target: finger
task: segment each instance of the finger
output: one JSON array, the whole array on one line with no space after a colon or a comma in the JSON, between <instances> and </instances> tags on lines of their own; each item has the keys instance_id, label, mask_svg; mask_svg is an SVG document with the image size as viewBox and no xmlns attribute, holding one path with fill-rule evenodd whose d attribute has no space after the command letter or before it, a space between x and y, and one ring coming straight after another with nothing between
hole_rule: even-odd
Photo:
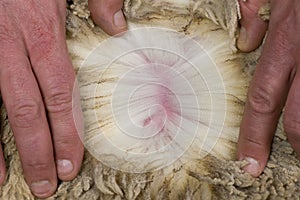
<instances>
[{"instance_id":1,"label":"finger","mask_svg":"<svg viewBox=\"0 0 300 200\"><path fill-rule=\"evenodd\" d=\"M98 25L107 33L111 35L115 35L124 31L127 30L127 24L122 11L123 1L124 0L89 0L89 7L93 21Z\"/></svg>"},{"instance_id":2,"label":"finger","mask_svg":"<svg viewBox=\"0 0 300 200\"><path fill-rule=\"evenodd\" d=\"M239 35L237 44L238 48L242 51L247 52L251 51L257 48L262 42L264 36L266 32L268 24L267 22L262 20L259 15L258 12L261 6L262 6L269 1L267 0L249 0L245 1L243 0L239 0L240 4L240 10L242 15L242 19L240 21L241 27Z\"/></svg>"},{"instance_id":3,"label":"finger","mask_svg":"<svg viewBox=\"0 0 300 200\"><path fill-rule=\"evenodd\" d=\"M262 53L262 56L257 67L250 87L243 117L241 125L240 134L238 142L238 157L240 160L245 159L251 163L244 168L244 169L254 176L258 176L263 170L266 164L270 151L271 142L275 131L280 113L286 98L290 83L290 73L294 64L293 60L289 53L287 48L282 48L282 43L280 42L284 37L280 31L270 30L270 34L267 38L265 46Z\"/></svg>"},{"instance_id":4,"label":"finger","mask_svg":"<svg viewBox=\"0 0 300 200\"><path fill-rule=\"evenodd\" d=\"M300 84L300 75L298 71L291 87L287 100L285 108L283 122L285 131L287 135L289 141L296 153L297 153L298 157L300 156L300 109L299 111L300 105L300 90L299 92Z\"/></svg>"},{"instance_id":5,"label":"finger","mask_svg":"<svg viewBox=\"0 0 300 200\"><path fill-rule=\"evenodd\" d=\"M5 162L3 154L2 146L0 142L0 185L4 184L6 177L6 171Z\"/></svg>"},{"instance_id":6,"label":"finger","mask_svg":"<svg viewBox=\"0 0 300 200\"><path fill-rule=\"evenodd\" d=\"M5 45L1 47L7 51L0 51L1 55L0 60L0 82L3 101L8 113L8 117L13 131L21 160L26 181L35 195L42 198L50 196L56 190L57 184L55 165L53 157L52 141L42 100L37 83L31 69L29 61L24 52L18 51L20 47Z\"/></svg>"},{"instance_id":7,"label":"finger","mask_svg":"<svg viewBox=\"0 0 300 200\"><path fill-rule=\"evenodd\" d=\"M73 100L72 96L75 80L75 74L67 50L64 32L64 19L57 17L50 17L46 15L42 13L38 13L34 20L34 26L29 24L27 28L31 31L25 33L25 38L32 66L40 87L45 104L53 138L58 177L62 180L72 180L79 172L83 156L83 146L78 133L74 120L73 114L76 116L81 115L79 102L78 100L74 110L72 106ZM74 94L77 100L79 98L79 93L77 89ZM48 7L51 8L52 4L48 3ZM78 127L82 127L82 125L77 124Z\"/></svg>"},{"instance_id":8,"label":"finger","mask_svg":"<svg viewBox=\"0 0 300 200\"><path fill-rule=\"evenodd\" d=\"M0 185L4 184L5 183L6 175L6 168L5 161L4 157L3 150L1 142L0 143ZM0 98L0 108L2 105L2 101Z\"/></svg>"}]
</instances>

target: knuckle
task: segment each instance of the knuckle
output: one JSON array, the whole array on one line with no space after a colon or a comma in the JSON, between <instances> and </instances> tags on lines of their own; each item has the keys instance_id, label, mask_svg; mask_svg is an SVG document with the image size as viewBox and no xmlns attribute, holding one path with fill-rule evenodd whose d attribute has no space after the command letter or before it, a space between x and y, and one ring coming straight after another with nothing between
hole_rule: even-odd
<instances>
[{"instance_id":1,"label":"knuckle","mask_svg":"<svg viewBox=\"0 0 300 200\"><path fill-rule=\"evenodd\" d=\"M61 136L55 140L55 145L60 149L73 149L78 150L81 146L82 144L78 136L74 133L75 134L70 134L62 136Z\"/></svg>"},{"instance_id":2,"label":"knuckle","mask_svg":"<svg viewBox=\"0 0 300 200\"><path fill-rule=\"evenodd\" d=\"M243 140L244 140L243 142L249 145L255 146L256 147L260 147L260 148L265 146L265 143L264 145L260 137L255 135L247 135L249 136L244 136Z\"/></svg>"},{"instance_id":3,"label":"knuckle","mask_svg":"<svg viewBox=\"0 0 300 200\"><path fill-rule=\"evenodd\" d=\"M34 23L31 23L31 27L30 28L31 32L30 33L27 37L28 43L28 48L29 52L35 52L33 53L38 55L36 59L43 60L49 57L50 56L57 50L58 46L57 44L59 40L59 37L63 36L63 27L59 24L62 24L59 17L55 16L41 16L37 15L36 17L35 15Z\"/></svg>"},{"instance_id":4,"label":"knuckle","mask_svg":"<svg viewBox=\"0 0 300 200\"><path fill-rule=\"evenodd\" d=\"M282 62L291 63L291 62L293 59L293 58L290 54L293 47L293 43L291 43L290 38L291 38L290 36L291 28L285 23L283 24L279 24L277 27L276 31L272 32L273 35L272 36L275 40L277 42L274 42L273 49L274 53L279 57L274 59L280 59L280 56L285 55L287 56L285 58L280 60L282 64Z\"/></svg>"},{"instance_id":5,"label":"knuckle","mask_svg":"<svg viewBox=\"0 0 300 200\"><path fill-rule=\"evenodd\" d=\"M12 124L17 127L25 128L31 126L32 122L41 117L42 106L40 105L42 104L37 101L32 99L24 99L20 100L17 100L16 102L11 109Z\"/></svg>"},{"instance_id":6,"label":"knuckle","mask_svg":"<svg viewBox=\"0 0 300 200\"><path fill-rule=\"evenodd\" d=\"M2 23L0 23L0 41L4 41L11 40L11 37L9 36L9 32L11 32L9 28L10 27L6 27L8 26Z\"/></svg>"},{"instance_id":7,"label":"knuckle","mask_svg":"<svg viewBox=\"0 0 300 200\"><path fill-rule=\"evenodd\" d=\"M42 60L46 58L53 53L54 49L54 45L56 41L56 37L53 32L42 27L42 26L38 24L34 26L34 30L32 32L32 40L31 44L29 47L29 52L35 52L38 54L37 56L39 60Z\"/></svg>"},{"instance_id":8,"label":"knuckle","mask_svg":"<svg viewBox=\"0 0 300 200\"><path fill-rule=\"evenodd\" d=\"M259 86L252 91L248 97L248 103L250 107L255 113L260 114L272 114L276 112L277 111L277 107L272 98L272 92L264 86Z\"/></svg>"},{"instance_id":9,"label":"knuckle","mask_svg":"<svg viewBox=\"0 0 300 200\"><path fill-rule=\"evenodd\" d=\"M68 113L72 111L72 90L67 86L57 85L49 89L49 96L45 99L46 103L47 111L51 113Z\"/></svg>"},{"instance_id":10,"label":"knuckle","mask_svg":"<svg viewBox=\"0 0 300 200\"><path fill-rule=\"evenodd\" d=\"M8 22L11 20L8 20L6 16L4 16L4 19L0 20L0 39L1 43L3 43L12 44L16 42L19 38L18 34L14 27L10 26Z\"/></svg>"},{"instance_id":11,"label":"knuckle","mask_svg":"<svg viewBox=\"0 0 300 200\"><path fill-rule=\"evenodd\" d=\"M293 115L289 115L288 113L285 113L283 121L284 128L285 132L286 132L291 136L289 137L295 138L300 137L300 119L293 117Z\"/></svg>"},{"instance_id":12,"label":"knuckle","mask_svg":"<svg viewBox=\"0 0 300 200\"><path fill-rule=\"evenodd\" d=\"M31 161L29 161L24 163L25 167L30 168L32 172L33 171L38 172L43 171L47 171L51 166L51 165L49 162L45 162L33 160Z\"/></svg>"}]
</instances>

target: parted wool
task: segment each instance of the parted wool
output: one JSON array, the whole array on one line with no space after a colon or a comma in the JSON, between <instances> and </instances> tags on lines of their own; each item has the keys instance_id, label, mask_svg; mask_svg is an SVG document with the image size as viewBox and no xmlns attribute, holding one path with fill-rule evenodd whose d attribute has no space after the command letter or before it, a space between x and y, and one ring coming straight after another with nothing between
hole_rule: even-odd
<instances>
[{"instance_id":1,"label":"parted wool","mask_svg":"<svg viewBox=\"0 0 300 200\"><path fill-rule=\"evenodd\" d=\"M162 188L167 177L172 176L172 171L182 168L195 170L202 174L204 170L202 159L209 155L224 159L235 159L235 142L237 141L239 124L249 78L243 72L243 64L242 57L236 53L232 45L235 39L217 24L225 24L220 17L216 16L213 21L202 18L194 18L190 20L185 17L173 15L175 19L152 12L149 8L143 15L149 16L150 20L128 19L129 30L121 36L109 37L101 33L94 32L82 25L82 29L73 40L69 40L69 47L77 73L85 122L85 134L83 138L86 148L97 161L106 167L116 170L120 173L132 173L150 176L153 183L150 189L150 197ZM193 185L190 175L181 172L178 178L182 180L174 184L173 196L182 195L186 192L184 188L197 191L198 184ZM140 8L128 7L128 16L146 7L152 8L147 2L140 2ZM192 5L185 2L180 2L173 7L179 11ZM171 2L164 2L167 8L173 8L167 6ZM195 10L200 5L194 4ZM213 14L208 8L208 13Z\"/></svg>"},{"instance_id":2,"label":"parted wool","mask_svg":"<svg viewBox=\"0 0 300 200\"><path fill-rule=\"evenodd\" d=\"M236 51L235 42L239 16L239 8L236 1L218 0L177 1L163 0L125 0L124 10L129 26L129 31L120 36L110 37L99 28L93 26L87 8L87 0L74 0L68 9L67 26L67 41L81 93L81 102L84 116L85 132L81 136L86 148L85 156L81 172L73 181L60 183L58 190L51 199L211 199L239 199L296 198L299 193L299 184L297 178L300 173L299 162L288 144L280 125L275 138L271 157L264 173L260 178L254 179L239 168L246 163L234 161L239 127L250 77L248 68L254 66L260 51L249 54L242 54ZM4 199L33 199L22 175L22 171L5 110L1 109L1 126L4 133L2 138L8 169L7 183L1 187L0 197Z\"/></svg>"},{"instance_id":3,"label":"parted wool","mask_svg":"<svg viewBox=\"0 0 300 200\"><path fill-rule=\"evenodd\" d=\"M82 104L86 128L84 141L88 150L98 159L110 167L124 171L138 173L151 171L163 168L175 162L188 162L192 159L200 159L208 153L228 158L232 156L230 145L223 144L228 140L228 142L236 141L236 126L228 125L226 119L227 112L239 113L241 106L232 104L231 100L235 98L242 101L245 90L230 91L237 82L242 89L246 87L247 79L243 76L239 67L240 59L233 54L227 34L222 30L218 31L219 36L213 39L213 35L201 31L214 28L214 23L207 21L202 21L203 28L195 29L195 33L187 35L176 31L172 29L160 28L160 23L145 25L129 24L129 31L120 37L113 37L103 41L95 41L91 52L79 43L74 42L79 52L88 51L84 55L89 55L81 64L77 74L82 97ZM232 77L236 77L234 82L229 81ZM224 141L216 146L220 139Z\"/></svg>"}]
</instances>

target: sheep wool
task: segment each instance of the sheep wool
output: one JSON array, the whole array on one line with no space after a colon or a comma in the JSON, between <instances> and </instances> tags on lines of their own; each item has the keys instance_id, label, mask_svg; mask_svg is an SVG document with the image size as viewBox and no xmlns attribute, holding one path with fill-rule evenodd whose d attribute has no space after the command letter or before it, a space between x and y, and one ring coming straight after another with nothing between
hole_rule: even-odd
<instances>
[{"instance_id":1,"label":"sheep wool","mask_svg":"<svg viewBox=\"0 0 300 200\"><path fill-rule=\"evenodd\" d=\"M60 183L57 192L50 199L226 199L254 199L297 198L300 192L298 178L300 173L299 162L287 141L280 124L276 133L269 162L263 174L255 179L240 169L248 163L241 161L235 161L236 144L247 91L254 67L260 54L260 49L248 54L239 53L235 47L238 24L240 17L238 1L232 0L125 0L123 9L128 22L129 30L121 35L110 37L94 24L90 18L86 0L74 0L68 4L67 14L67 43L76 73L81 95L81 104L84 117L85 131L81 137L86 149L82 170L74 180ZM24 179L19 159L5 109L1 108L1 121L2 139L8 170L7 182L1 188L0 199L34 199Z\"/></svg>"}]
</instances>

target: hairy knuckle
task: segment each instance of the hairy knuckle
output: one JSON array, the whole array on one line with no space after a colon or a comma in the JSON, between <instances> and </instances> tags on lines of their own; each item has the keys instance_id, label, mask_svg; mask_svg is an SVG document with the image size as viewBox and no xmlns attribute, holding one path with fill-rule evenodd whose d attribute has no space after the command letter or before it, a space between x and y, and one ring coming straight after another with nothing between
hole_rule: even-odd
<instances>
[{"instance_id":1,"label":"hairy knuckle","mask_svg":"<svg viewBox=\"0 0 300 200\"><path fill-rule=\"evenodd\" d=\"M36 26L32 34L33 34L31 41L32 40L31 46L30 44L29 49L29 51L36 52L37 54L37 59L39 60L43 60L51 55L54 51L54 44L56 41L56 37L53 32L50 31L45 29L40 25L36 25Z\"/></svg>"},{"instance_id":2,"label":"hairy knuckle","mask_svg":"<svg viewBox=\"0 0 300 200\"><path fill-rule=\"evenodd\" d=\"M25 128L26 127L30 127L32 122L41 117L41 109L42 111L41 105L39 102L32 99L23 99L21 100L17 100L16 102L11 109L11 112L12 122L14 126Z\"/></svg>"},{"instance_id":3,"label":"hairy knuckle","mask_svg":"<svg viewBox=\"0 0 300 200\"><path fill-rule=\"evenodd\" d=\"M34 26L33 36L34 40L33 44L36 44L38 48L39 46L46 47L51 47L51 43L52 45L54 38L55 40L55 35L49 30L47 30L40 25L38 24Z\"/></svg>"},{"instance_id":4,"label":"hairy knuckle","mask_svg":"<svg viewBox=\"0 0 300 200\"><path fill-rule=\"evenodd\" d=\"M271 93L273 93L270 91L262 86L258 86L248 97L248 102L250 107L255 113L262 114L273 114L277 109L275 104L273 101Z\"/></svg>"},{"instance_id":5,"label":"hairy knuckle","mask_svg":"<svg viewBox=\"0 0 300 200\"><path fill-rule=\"evenodd\" d=\"M28 48L29 52L34 52L34 54L37 54L36 59L41 60L47 59L50 56L57 50L58 46L56 45L58 42L61 35L60 33L63 32L63 27L58 24L62 24L57 16L43 16L37 15L33 21L30 28L31 30L30 34L27 36L28 44Z\"/></svg>"}]
</instances>

